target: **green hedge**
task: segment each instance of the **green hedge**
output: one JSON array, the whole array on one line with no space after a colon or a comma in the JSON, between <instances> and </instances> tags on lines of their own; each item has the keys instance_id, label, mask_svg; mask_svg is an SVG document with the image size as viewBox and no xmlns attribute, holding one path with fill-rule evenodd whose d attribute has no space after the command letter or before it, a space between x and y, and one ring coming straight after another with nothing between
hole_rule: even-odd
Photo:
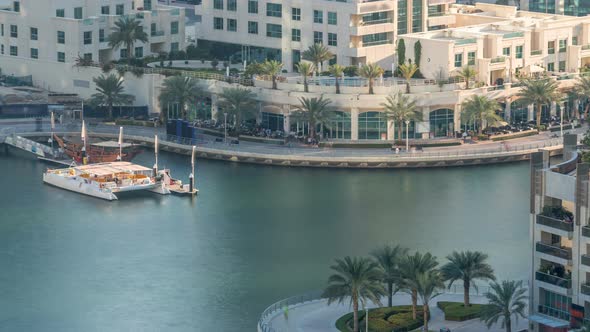
<instances>
[{"instance_id":1,"label":"green hedge","mask_svg":"<svg viewBox=\"0 0 590 332\"><path fill-rule=\"evenodd\" d=\"M438 302L437 305L445 314L445 320L452 321L462 321L474 319L480 317L483 309L486 305L482 304L472 304L468 307L464 307L463 302Z\"/></svg>"},{"instance_id":2,"label":"green hedge","mask_svg":"<svg viewBox=\"0 0 590 332\"><path fill-rule=\"evenodd\" d=\"M278 145L284 145L285 141L281 139L271 139L258 137L245 135L240 135L239 138L240 140L267 144Z\"/></svg>"},{"instance_id":3,"label":"green hedge","mask_svg":"<svg viewBox=\"0 0 590 332\"><path fill-rule=\"evenodd\" d=\"M155 123L152 121L129 120L126 119L117 119L115 122L116 125L121 126L129 125L134 126L155 127Z\"/></svg>"},{"instance_id":4,"label":"green hedge","mask_svg":"<svg viewBox=\"0 0 590 332\"><path fill-rule=\"evenodd\" d=\"M553 126L555 127L550 127L549 130L550 132L554 132L559 131L561 130L560 126ZM572 129L572 124L568 124L563 126L563 129L566 130ZM580 128L581 127L581 123L574 127L576 128Z\"/></svg>"},{"instance_id":5,"label":"green hedge","mask_svg":"<svg viewBox=\"0 0 590 332\"><path fill-rule=\"evenodd\" d=\"M538 134L538 132L533 130L530 130L532 131L521 132L513 134L509 134L505 135L497 136L496 137L492 136L492 141L501 141L519 138L530 136Z\"/></svg>"},{"instance_id":6,"label":"green hedge","mask_svg":"<svg viewBox=\"0 0 590 332\"><path fill-rule=\"evenodd\" d=\"M412 308L408 305L404 306L399 306L370 309L369 312L369 330L375 332L405 332L415 330L423 325L423 313L421 305L418 308L417 320L412 319ZM336 322L335 325L337 329L343 332L348 332L352 331L353 321L353 313L349 313L339 318ZM364 311L359 311L359 324L363 331L365 324L364 319L365 313Z\"/></svg>"}]
</instances>

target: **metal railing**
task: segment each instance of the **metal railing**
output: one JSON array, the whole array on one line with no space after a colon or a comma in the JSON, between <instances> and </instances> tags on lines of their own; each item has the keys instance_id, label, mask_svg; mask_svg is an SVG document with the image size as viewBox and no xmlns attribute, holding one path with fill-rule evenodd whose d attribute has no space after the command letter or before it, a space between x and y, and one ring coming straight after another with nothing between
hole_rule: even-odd
<instances>
[{"instance_id":1,"label":"metal railing","mask_svg":"<svg viewBox=\"0 0 590 332\"><path fill-rule=\"evenodd\" d=\"M537 242L536 245L536 251L542 253L550 255L555 257L564 259L569 260L572 258L572 249L570 248L563 248L539 242Z\"/></svg>"},{"instance_id":2,"label":"metal railing","mask_svg":"<svg viewBox=\"0 0 590 332\"><path fill-rule=\"evenodd\" d=\"M539 224L554 228L568 232L572 232L573 230L573 222L567 222L552 217L541 215L537 215L537 224Z\"/></svg>"},{"instance_id":3,"label":"metal railing","mask_svg":"<svg viewBox=\"0 0 590 332\"><path fill-rule=\"evenodd\" d=\"M551 284L560 287L568 289L572 288L571 287L571 279L568 279L548 274L544 272L538 271L536 271L535 275L535 279L539 281Z\"/></svg>"}]
</instances>

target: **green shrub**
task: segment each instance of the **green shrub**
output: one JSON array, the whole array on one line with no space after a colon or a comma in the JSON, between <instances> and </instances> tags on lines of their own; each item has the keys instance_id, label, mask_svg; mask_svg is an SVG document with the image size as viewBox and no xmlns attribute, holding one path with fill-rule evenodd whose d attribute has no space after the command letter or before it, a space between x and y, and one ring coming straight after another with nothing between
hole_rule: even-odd
<instances>
[{"instance_id":1,"label":"green shrub","mask_svg":"<svg viewBox=\"0 0 590 332\"><path fill-rule=\"evenodd\" d=\"M402 332L411 331L420 327L423 323L423 318L422 307L418 307L418 312L417 319L412 319L412 311L411 306L407 305L399 306L371 309L369 311L369 330L375 332ZM338 330L345 332L349 332L352 330L353 320L353 313L349 313L339 318L336 322L335 325ZM359 323L363 328L366 323L364 319L365 311L359 311Z\"/></svg>"},{"instance_id":2,"label":"green shrub","mask_svg":"<svg viewBox=\"0 0 590 332\"><path fill-rule=\"evenodd\" d=\"M483 140L487 140L490 138L487 135L483 134L479 135L477 135L478 140L483 141Z\"/></svg>"},{"instance_id":3,"label":"green shrub","mask_svg":"<svg viewBox=\"0 0 590 332\"><path fill-rule=\"evenodd\" d=\"M466 308L462 302L438 302L437 305L445 314L445 320L452 321L463 321L478 318L481 316L482 311L486 305L482 304L472 304Z\"/></svg>"},{"instance_id":4,"label":"green shrub","mask_svg":"<svg viewBox=\"0 0 590 332\"><path fill-rule=\"evenodd\" d=\"M115 124L119 126L124 126L128 125L135 126L154 127L155 126L154 122L150 121L145 121L126 119L116 119Z\"/></svg>"}]
</instances>

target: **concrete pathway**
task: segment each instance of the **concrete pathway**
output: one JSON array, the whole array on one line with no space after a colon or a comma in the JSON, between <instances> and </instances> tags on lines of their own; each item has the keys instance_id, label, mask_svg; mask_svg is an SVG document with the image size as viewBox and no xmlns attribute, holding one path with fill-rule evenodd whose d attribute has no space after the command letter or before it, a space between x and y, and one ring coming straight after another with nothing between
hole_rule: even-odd
<instances>
[{"instance_id":1,"label":"concrete pathway","mask_svg":"<svg viewBox=\"0 0 590 332\"><path fill-rule=\"evenodd\" d=\"M287 319L282 312L277 312L267 320L268 326L275 332L338 332L334 325L336 320L345 314L352 311L348 303L327 305L327 300L319 300L298 305L289 308ZM436 331L443 327L447 327L453 332L467 332L482 331L501 332L506 331L498 324L488 330L484 323L477 319L461 322L444 321L444 313L436 306L436 302L441 301L449 301L462 302L463 298L463 294L443 294L433 300L430 306L432 316L429 325L429 329ZM412 302L408 294L395 294L393 304L396 305L406 305ZM528 320L524 319L519 319L517 323L513 323L513 331L519 331L527 328L528 324ZM471 296L471 303L487 303L485 296ZM381 301L386 303L387 299ZM370 308L376 307L372 304Z\"/></svg>"}]
</instances>

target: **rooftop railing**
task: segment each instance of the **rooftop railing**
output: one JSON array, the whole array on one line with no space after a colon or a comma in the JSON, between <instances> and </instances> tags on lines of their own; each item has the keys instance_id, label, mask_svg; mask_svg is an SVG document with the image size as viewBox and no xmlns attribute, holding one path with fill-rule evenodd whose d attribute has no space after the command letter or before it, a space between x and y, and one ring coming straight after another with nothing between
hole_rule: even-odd
<instances>
[{"instance_id":1,"label":"rooftop railing","mask_svg":"<svg viewBox=\"0 0 590 332\"><path fill-rule=\"evenodd\" d=\"M455 42L455 45L461 45L474 44L478 41L477 40L476 38L467 38L465 39L456 40Z\"/></svg>"}]
</instances>

